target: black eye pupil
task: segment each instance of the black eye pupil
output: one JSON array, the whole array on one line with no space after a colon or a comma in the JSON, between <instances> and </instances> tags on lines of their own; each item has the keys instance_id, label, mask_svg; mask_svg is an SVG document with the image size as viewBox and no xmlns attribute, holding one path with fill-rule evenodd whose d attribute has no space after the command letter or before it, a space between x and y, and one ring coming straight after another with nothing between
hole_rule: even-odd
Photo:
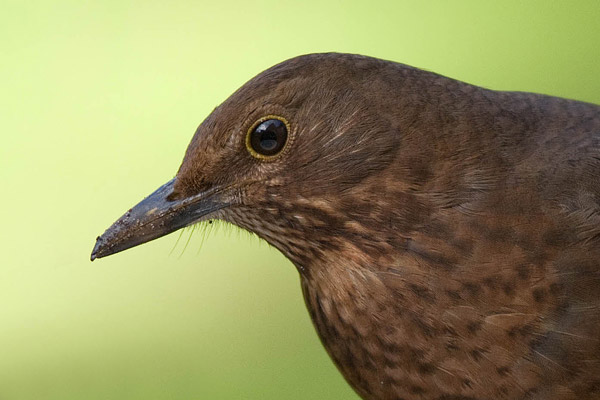
<instances>
[{"instance_id":1,"label":"black eye pupil","mask_svg":"<svg viewBox=\"0 0 600 400\"><path fill-rule=\"evenodd\" d=\"M260 137L260 145L262 149L269 151L271 151L276 148L277 144L277 136L273 133L275 132L263 132Z\"/></svg>"},{"instance_id":2,"label":"black eye pupil","mask_svg":"<svg viewBox=\"0 0 600 400\"><path fill-rule=\"evenodd\" d=\"M262 122L255 127L251 133L250 142L252 149L261 155L270 156L277 154L282 150L286 142L288 133L286 124L282 121L278 119L269 119Z\"/></svg>"}]
</instances>

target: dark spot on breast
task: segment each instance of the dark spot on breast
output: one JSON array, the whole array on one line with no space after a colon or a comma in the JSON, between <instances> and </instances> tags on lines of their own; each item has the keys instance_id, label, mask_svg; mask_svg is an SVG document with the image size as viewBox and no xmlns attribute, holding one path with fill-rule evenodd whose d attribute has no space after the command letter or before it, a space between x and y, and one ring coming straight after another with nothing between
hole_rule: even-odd
<instances>
[{"instance_id":1,"label":"dark spot on breast","mask_svg":"<svg viewBox=\"0 0 600 400\"><path fill-rule=\"evenodd\" d=\"M373 360L371 356L367 354L363 354L365 355L361 358L363 359L362 367L366 368L368 370L376 370L377 368L376 364Z\"/></svg>"},{"instance_id":2,"label":"dark spot on breast","mask_svg":"<svg viewBox=\"0 0 600 400\"><path fill-rule=\"evenodd\" d=\"M533 335L534 331L535 331L534 326L533 324L527 324L522 326L521 326L518 331L524 337Z\"/></svg>"},{"instance_id":3,"label":"dark spot on breast","mask_svg":"<svg viewBox=\"0 0 600 400\"><path fill-rule=\"evenodd\" d=\"M514 231L512 228L508 227L498 227L500 228L493 229L489 229L487 230L488 238L495 241L504 242L508 240L514 235Z\"/></svg>"},{"instance_id":4,"label":"dark spot on breast","mask_svg":"<svg viewBox=\"0 0 600 400\"><path fill-rule=\"evenodd\" d=\"M372 394L372 390L369 383L364 377L363 375L355 375L356 377L357 385L361 390L365 392L365 393Z\"/></svg>"},{"instance_id":5,"label":"dark spot on breast","mask_svg":"<svg viewBox=\"0 0 600 400\"><path fill-rule=\"evenodd\" d=\"M546 292L544 288L537 288L532 291L533 300L534 299L537 303L544 301L544 300L546 296Z\"/></svg>"},{"instance_id":6,"label":"dark spot on breast","mask_svg":"<svg viewBox=\"0 0 600 400\"><path fill-rule=\"evenodd\" d=\"M467 330L472 334L474 334L481 329L482 325L482 322L480 321L472 321L467 324Z\"/></svg>"},{"instance_id":7,"label":"dark spot on breast","mask_svg":"<svg viewBox=\"0 0 600 400\"><path fill-rule=\"evenodd\" d=\"M399 363L397 361L390 358L387 353L384 353L384 366L390 369L395 369L399 367Z\"/></svg>"},{"instance_id":8,"label":"dark spot on breast","mask_svg":"<svg viewBox=\"0 0 600 400\"><path fill-rule=\"evenodd\" d=\"M434 372L435 368L435 367L433 364L429 363L421 363L419 364L418 365L418 371L422 374L426 375L430 375Z\"/></svg>"},{"instance_id":9,"label":"dark spot on breast","mask_svg":"<svg viewBox=\"0 0 600 400\"><path fill-rule=\"evenodd\" d=\"M480 294L481 290L480 286L478 284L471 282L467 282L462 285L467 293L472 296L475 297Z\"/></svg>"},{"instance_id":10,"label":"dark spot on breast","mask_svg":"<svg viewBox=\"0 0 600 400\"><path fill-rule=\"evenodd\" d=\"M484 350L484 349L478 347L470 351L470 354L472 358L476 361L478 361L482 358L485 351Z\"/></svg>"},{"instance_id":11,"label":"dark spot on breast","mask_svg":"<svg viewBox=\"0 0 600 400\"><path fill-rule=\"evenodd\" d=\"M350 325L348 326L352 333L352 337L358 338L362 338L362 336L361 334L358 330L354 325Z\"/></svg>"},{"instance_id":12,"label":"dark spot on breast","mask_svg":"<svg viewBox=\"0 0 600 400\"><path fill-rule=\"evenodd\" d=\"M568 241L568 237L564 229L555 229L553 230L548 230L543 233L542 239L544 243L550 246L561 246Z\"/></svg>"},{"instance_id":13,"label":"dark spot on breast","mask_svg":"<svg viewBox=\"0 0 600 400\"><path fill-rule=\"evenodd\" d=\"M526 390L524 394L524 399L529 399L533 397L533 395L534 395L538 392L538 388L533 388Z\"/></svg>"},{"instance_id":14,"label":"dark spot on breast","mask_svg":"<svg viewBox=\"0 0 600 400\"><path fill-rule=\"evenodd\" d=\"M460 349L460 348L454 339L451 339L450 341L445 344L445 348L450 352L453 352Z\"/></svg>"},{"instance_id":15,"label":"dark spot on breast","mask_svg":"<svg viewBox=\"0 0 600 400\"><path fill-rule=\"evenodd\" d=\"M409 391L413 394L418 395L423 394L427 391L423 387L415 385L411 385L409 389Z\"/></svg>"},{"instance_id":16,"label":"dark spot on breast","mask_svg":"<svg viewBox=\"0 0 600 400\"><path fill-rule=\"evenodd\" d=\"M600 380L593 380L588 387L588 392L591 393L600 393Z\"/></svg>"},{"instance_id":17,"label":"dark spot on breast","mask_svg":"<svg viewBox=\"0 0 600 400\"><path fill-rule=\"evenodd\" d=\"M515 293L515 288L513 283L511 282L505 282L502 287L504 293L509 296L513 296Z\"/></svg>"},{"instance_id":18,"label":"dark spot on breast","mask_svg":"<svg viewBox=\"0 0 600 400\"><path fill-rule=\"evenodd\" d=\"M442 332L443 330L444 335L445 335L453 337L457 337L459 336L457 332L454 328L454 327L446 325L445 327L444 325Z\"/></svg>"},{"instance_id":19,"label":"dark spot on breast","mask_svg":"<svg viewBox=\"0 0 600 400\"><path fill-rule=\"evenodd\" d=\"M530 268L528 265L524 264L520 264L516 269L518 277L523 280L526 280L530 278L531 274Z\"/></svg>"},{"instance_id":20,"label":"dark spot on breast","mask_svg":"<svg viewBox=\"0 0 600 400\"><path fill-rule=\"evenodd\" d=\"M484 285L490 289L496 289L500 284L500 278L497 276L491 276L484 278Z\"/></svg>"},{"instance_id":21,"label":"dark spot on breast","mask_svg":"<svg viewBox=\"0 0 600 400\"><path fill-rule=\"evenodd\" d=\"M503 367L498 367L496 370L499 375L502 376L506 376L508 373L510 369L506 366L501 366Z\"/></svg>"},{"instance_id":22,"label":"dark spot on breast","mask_svg":"<svg viewBox=\"0 0 600 400\"><path fill-rule=\"evenodd\" d=\"M399 350L396 344L390 342L382 339L380 336L376 336L376 340L378 341L379 346L383 348L384 350L384 354L396 354L400 351Z\"/></svg>"},{"instance_id":23,"label":"dark spot on breast","mask_svg":"<svg viewBox=\"0 0 600 400\"><path fill-rule=\"evenodd\" d=\"M558 296L561 292L562 291L562 287L560 284L556 283L552 283L549 288L550 289L550 293L554 296Z\"/></svg>"},{"instance_id":24,"label":"dark spot on breast","mask_svg":"<svg viewBox=\"0 0 600 400\"><path fill-rule=\"evenodd\" d=\"M463 240L455 239L450 242L452 246L453 246L465 254L471 254L473 251L474 245L474 241L470 240Z\"/></svg>"},{"instance_id":25,"label":"dark spot on breast","mask_svg":"<svg viewBox=\"0 0 600 400\"><path fill-rule=\"evenodd\" d=\"M408 285L411 291L418 297L422 300L423 300L430 303L434 301L434 296L432 292L427 288L425 286L414 284L413 285L412 283Z\"/></svg>"},{"instance_id":26,"label":"dark spot on breast","mask_svg":"<svg viewBox=\"0 0 600 400\"><path fill-rule=\"evenodd\" d=\"M424 350L412 347L410 347L407 349L411 361L416 362L423 359L425 355L425 354Z\"/></svg>"},{"instance_id":27,"label":"dark spot on breast","mask_svg":"<svg viewBox=\"0 0 600 400\"><path fill-rule=\"evenodd\" d=\"M424 160L419 158L415 156L411 164L410 175L411 176L407 178L412 180L412 182L419 183L417 184L422 185L427 182L433 177L433 173L429 164L424 162Z\"/></svg>"},{"instance_id":28,"label":"dark spot on breast","mask_svg":"<svg viewBox=\"0 0 600 400\"><path fill-rule=\"evenodd\" d=\"M416 245L409 245L407 250L416 255L429 264L433 267L441 268L447 271L453 271L456 267L456 261L440 253L432 251L429 251Z\"/></svg>"},{"instance_id":29,"label":"dark spot on breast","mask_svg":"<svg viewBox=\"0 0 600 400\"><path fill-rule=\"evenodd\" d=\"M452 231L450 229L450 225L444 222L435 219L430 221L427 225L423 227L423 232L435 238L448 239L454 236Z\"/></svg>"},{"instance_id":30,"label":"dark spot on breast","mask_svg":"<svg viewBox=\"0 0 600 400\"><path fill-rule=\"evenodd\" d=\"M447 290L446 293L449 298L454 301L458 301L462 298L461 297L458 291L454 290Z\"/></svg>"}]
</instances>

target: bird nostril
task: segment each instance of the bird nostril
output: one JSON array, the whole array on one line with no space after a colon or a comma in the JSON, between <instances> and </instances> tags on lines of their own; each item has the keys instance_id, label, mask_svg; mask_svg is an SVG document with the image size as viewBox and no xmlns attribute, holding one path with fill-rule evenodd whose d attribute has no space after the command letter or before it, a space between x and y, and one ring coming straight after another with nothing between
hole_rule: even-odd
<instances>
[{"instance_id":1,"label":"bird nostril","mask_svg":"<svg viewBox=\"0 0 600 400\"><path fill-rule=\"evenodd\" d=\"M174 201L179 200L183 197L180 193L174 191L166 197L167 201L171 201L170 202Z\"/></svg>"}]
</instances>

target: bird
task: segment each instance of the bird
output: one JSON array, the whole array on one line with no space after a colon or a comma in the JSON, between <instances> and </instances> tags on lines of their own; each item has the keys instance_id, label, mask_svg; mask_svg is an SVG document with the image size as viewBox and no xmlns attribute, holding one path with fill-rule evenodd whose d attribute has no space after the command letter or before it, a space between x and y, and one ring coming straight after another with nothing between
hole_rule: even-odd
<instances>
[{"instance_id":1,"label":"bird","mask_svg":"<svg viewBox=\"0 0 600 400\"><path fill-rule=\"evenodd\" d=\"M104 257L157 238L187 226L209 220L223 220L256 234L283 253L298 270L306 306L323 346L350 386L365 400L600 399L600 105L539 94L491 90L399 63L355 54L321 53L303 55L281 62L252 78L209 114L195 132L176 176L128 211L97 239L90 259Z\"/></svg>"}]
</instances>

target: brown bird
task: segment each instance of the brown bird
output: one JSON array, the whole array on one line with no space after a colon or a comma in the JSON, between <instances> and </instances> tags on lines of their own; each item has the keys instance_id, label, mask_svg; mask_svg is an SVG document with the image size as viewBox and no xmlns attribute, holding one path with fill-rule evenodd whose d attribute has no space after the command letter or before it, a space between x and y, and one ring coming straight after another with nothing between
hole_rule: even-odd
<instances>
[{"instance_id":1,"label":"brown bird","mask_svg":"<svg viewBox=\"0 0 600 400\"><path fill-rule=\"evenodd\" d=\"M206 219L222 219L255 233L286 255L298 269L308 310L325 348L350 385L365 399L531 399L600 399L600 106L537 94L488 90L397 63L357 55L311 54L285 61L257 75L212 112L197 129L176 177L134 207L98 238L91 259L110 255Z\"/></svg>"}]
</instances>

